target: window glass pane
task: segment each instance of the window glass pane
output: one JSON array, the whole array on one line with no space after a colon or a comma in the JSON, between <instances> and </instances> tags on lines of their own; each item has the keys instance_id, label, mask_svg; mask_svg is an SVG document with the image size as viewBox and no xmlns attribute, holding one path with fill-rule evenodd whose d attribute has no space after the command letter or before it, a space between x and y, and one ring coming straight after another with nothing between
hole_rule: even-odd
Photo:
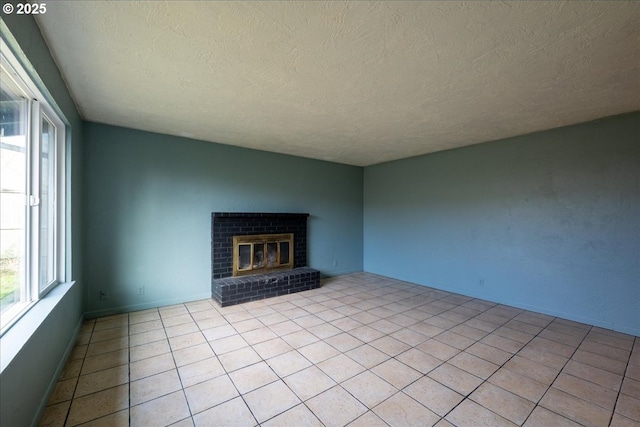
<instances>
[{"instance_id":1,"label":"window glass pane","mask_svg":"<svg viewBox=\"0 0 640 427\"><path fill-rule=\"evenodd\" d=\"M55 191L56 187L55 182L55 152L56 130L53 124L43 117L42 119L40 165L41 167L40 224L39 243L40 260L39 289L43 289L55 280L55 214Z\"/></svg>"},{"instance_id":2,"label":"window glass pane","mask_svg":"<svg viewBox=\"0 0 640 427\"><path fill-rule=\"evenodd\" d=\"M262 268L264 265L264 243L260 243L258 244L254 244L254 258L253 267L254 269L258 268Z\"/></svg>"},{"instance_id":3,"label":"window glass pane","mask_svg":"<svg viewBox=\"0 0 640 427\"><path fill-rule=\"evenodd\" d=\"M27 100L22 97L4 73L4 70L0 70L0 307L2 312L16 303L21 301L21 293L25 287L26 257L26 201L27 173L26 130L28 126L27 117Z\"/></svg>"},{"instance_id":4,"label":"window glass pane","mask_svg":"<svg viewBox=\"0 0 640 427\"><path fill-rule=\"evenodd\" d=\"M242 270L250 268L251 264L251 246L249 243L244 245L239 245L238 248L239 254L238 265L238 269Z\"/></svg>"},{"instance_id":5,"label":"window glass pane","mask_svg":"<svg viewBox=\"0 0 640 427\"><path fill-rule=\"evenodd\" d=\"M280 264L288 264L289 262L289 242L280 242Z\"/></svg>"},{"instance_id":6,"label":"window glass pane","mask_svg":"<svg viewBox=\"0 0 640 427\"><path fill-rule=\"evenodd\" d=\"M267 243L267 267L274 267L278 265L277 243L275 242L269 242L271 243Z\"/></svg>"}]
</instances>

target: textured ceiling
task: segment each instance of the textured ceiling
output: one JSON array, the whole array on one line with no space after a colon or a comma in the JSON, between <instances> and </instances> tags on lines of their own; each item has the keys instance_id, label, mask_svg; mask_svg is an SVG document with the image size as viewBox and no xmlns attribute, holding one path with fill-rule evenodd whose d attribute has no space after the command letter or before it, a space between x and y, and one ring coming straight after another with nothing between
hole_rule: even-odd
<instances>
[{"instance_id":1,"label":"textured ceiling","mask_svg":"<svg viewBox=\"0 0 640 427\"><path fill-rule=\"evenodd\" d=\"M448 2L353 2L55 1L37 20L83 117L91 121L355 165L367 165L562 126L640 109L640 2Z\"/></svg>"}]
</instances>

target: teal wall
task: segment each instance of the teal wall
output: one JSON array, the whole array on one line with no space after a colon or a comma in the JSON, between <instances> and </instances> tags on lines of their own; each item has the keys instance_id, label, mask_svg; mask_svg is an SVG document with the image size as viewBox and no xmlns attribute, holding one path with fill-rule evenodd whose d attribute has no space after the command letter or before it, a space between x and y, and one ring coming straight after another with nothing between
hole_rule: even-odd
<instances>
[{"instance_id":1,"label":"teal wall","mask_svg":"<svg viewBox=\"0 0 640 427\"><path fill-rule=\"evenodd\" d=\"M364 266L367 271L533 310L633 334L640 335L640 133L640 113L634 113L563 128L367 167L364 173Z\"/></svg>"},{"instance_id":2,"label":"teal wall","mask_svg":"<svg viewBox=\"0 0 640 427\"><path fill-rule=\"evenodd\" d=\"M229 146L93 123L85 123L84 131L87 148L85 167L85 267L88 292L87 311L90 316L116 311L137 309L210 297L211 271L211 213L232 211L309 213L308 228L308 264L326 276L362 271L362 217L362 168ZM99 300L99 291L109 292L109 300ZM138 295L139 287L144 287L144 295Z\"/></svg>"},{"instance_id":3,"label":"teal wall","mask_svg":"<svg viewBox=\"0 0 640 427\"><path fill-rule=\"evenodd\" d=\"M74 284L52 292L26 315L20 323L31 322L27 327L11 329L1 338L3 347L8 341L13 344L20 342L20 347L11 349L16 355L9 362L4 354L2 363L4 368L0 374L0 426L27 426L36 424L65 360L67 352L73 344L83 311L82 266L81 250L82 234L82 209L81 196L83 144L81 119L35 22L31 16L3 14L1 22L2 34L34 77L48 89L50 96L57 104L69 123L68 131L69 141L67 150L70 181L67 205L67 218L71 223L67 235L70 242L69 266ZM25 330L31 331L27 337L21 334ZM18 334L23 336L13 337Z\"/></svg>"}]
</instances>

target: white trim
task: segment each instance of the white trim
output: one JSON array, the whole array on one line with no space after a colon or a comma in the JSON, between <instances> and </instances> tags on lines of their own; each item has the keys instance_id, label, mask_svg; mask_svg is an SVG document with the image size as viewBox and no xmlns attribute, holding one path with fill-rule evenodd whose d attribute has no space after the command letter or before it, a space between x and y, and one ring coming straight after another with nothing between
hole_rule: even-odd
<instances>
[{"instance_id":1,"label":"white trim","mask_svg":"<svg viewBox=\"0 0 640 427\"><path fill-rule=\"evenodd\" d=\"M32 99L29 103L29 119L31 126L27 141L27 151L28 165L26 173L27 175L27 194L29 201L26 220L27 227L27 246L26 244L27 272L26 280L27 286L27 301L31 301L36 300L39 294L38 286L39 278L39 263L33 261L39 259L40 207L40 174L39 157L34 153L38 153L40 149L40 135L41 131L40 126L40 104L38 100Z\"/></svg>"},{"instance_id":2,"label":"white trim","mask_svg":"<svg viewBox=\"0 0 640 427\"><path fill-rule=\"evenodd\" d=\"M64 259L67 255L66 251L65 216L66 207L65 202L66 180L67 180L65 163L66 141L66 130L64 124L54 111L50 108L48 104L41 104L40 116L38 120L41 126L43 117L51 123L55 129L55 138L53 162L51 166L55 169L55 174L54 178L55 184L53 195L55 209L53 213L54 217L54 237L55 247L53 253L54 272L53 273L54 280L42 288L39 287L40 280L37 281L38 285L38 291L36 295L40 298L60 283L67 281ZM41 176L41 180L47 178Z\"/></svg>"}]
</instances>

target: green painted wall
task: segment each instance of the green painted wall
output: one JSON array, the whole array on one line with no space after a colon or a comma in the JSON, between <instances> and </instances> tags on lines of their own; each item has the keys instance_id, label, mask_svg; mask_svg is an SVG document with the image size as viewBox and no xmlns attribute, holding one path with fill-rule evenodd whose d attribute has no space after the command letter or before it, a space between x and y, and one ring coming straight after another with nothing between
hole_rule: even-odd
<instances>
[{"instance_id":1,"label":"green painted wall","mask_svg":"<svg viewBox=\"0 0 640 427\"><path fill-rule=\"evenodd\" d=\"M364 168L364 266L367 271L629 333L640 336L640 112L586 123Z\"/></svg>"},{"instance_id":2,"label":"green painted wall","mask_svg":"<svg viewBox=\"0 0 640 427\"><path fill-rule=\"evenodd\" d=\"M27 426L36 424L64 362L66 354L73 342L83 312L82 263L81 251L82 233L82 178L83 139L81 120L58 69L32 16L3 14L1 24L3 34L27 69L38 76L69 122L70 142L67 148L71 177L68 196L67 218L72 222L67 234L71 242L69 263L72 269L71 279L77 282L63 292L51 292L45 304L38 304L25 318L37 317L36 313L47 313L45 319L32 325L33 335L20 338L27 343L18 350L17 354L0 373L0 395L1 403L0 426ZM11 330L1 339L15 341L9 336L19 332ZM57 302L52 310L45 306L55 298Z\"/></svg>"},{"instance_id":3,"label":"green painted wall","mask_svg":"<svg viewBox=\"0 0 640 427\"><path fill-rule=\"evenodd\" d=\"M87 146L84 181L86 186L85 227L85 268L88 291L87 312L92 315L124 310L131 310L210 297L211 267L211 213L232 211L309 213L308 228L308 264L326 276L362 271L362 168L247 149L93 123L85 123L84 133ZM108 292L109 300L99 300L100 291ZM137 293L144 286L144 295Z\"/></svg>"}]
</instances>

